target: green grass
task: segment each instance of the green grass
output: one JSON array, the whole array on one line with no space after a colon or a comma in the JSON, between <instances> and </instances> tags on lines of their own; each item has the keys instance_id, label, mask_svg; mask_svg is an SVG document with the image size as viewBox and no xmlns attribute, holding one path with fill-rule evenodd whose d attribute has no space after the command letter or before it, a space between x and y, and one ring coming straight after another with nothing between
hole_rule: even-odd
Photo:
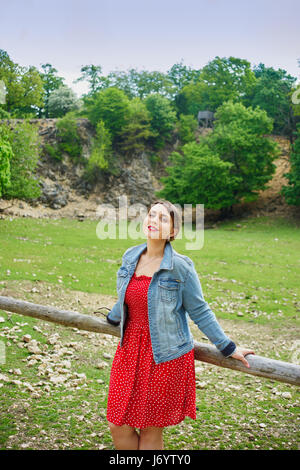
<instances>
[{"instance_id":1,"label":"green grass","mask_svg":"<svg viewBox=\"0 0 300 470\"><path fill-rule=\"evenodd\" d=\"M15 314L9 314L0 310L5 322L0 324L1 341L5 343L6 359L4 364L0 364L0 374L29 383L40 394L36 399L28 388L0 380L0 449L114 449L105 417L110 368L118 339L90 332L85 336L72 329ZM257 354L291 361L291 345L299 338L300 284L300 238L297 224L281 218L265 218L261 217L218 224L218 229L205 231L203 248L198 250L186 250L186 239L178 239L172 244L175 250L193 259L201 282L205 298L226 329L232 328L232 337L255 349ZM66 308L73 309L73 295L79 291L84 293L116 296L116 275L123 253L128 247L142 243L145 239L101 240L96 237L97 222L87 220L83 222L68 219L50 220L16 218L0 220L0 295L11 295L33 301L30 290L34 285L43 286L36 303L49 304L60 300L59 292L66 292L61 302ZM164 428L165 449L298 449L299 437L299 390L293 386L197 362L202 368L198 380L207 382L205 389L197 389L197 421L188 418L177 426ZM70 360L72 373L86 373L86 381L74 387L56 386L50 383L47 376L39 375L39 362L29 367L27 359L31 356L27 349L17 347L24 334L28 334L41 343L49 357L55 353L55 346L47 344L48 335L58 331L62 346L74 341L78 346ZM203 341L203 334L193 329L195 340ZM108 366L103 369L96 368L99 360L107 361ZM280 392L291 392L291 398L282 398ZM89 311L85 305L80 305L81 312ZM105 352L111 355L110 359L102 358ZM16 368L21 370L20 376L13 373ZM45 292L50 292L51 296L45 299Z\"/></svg>"}]
</instances>

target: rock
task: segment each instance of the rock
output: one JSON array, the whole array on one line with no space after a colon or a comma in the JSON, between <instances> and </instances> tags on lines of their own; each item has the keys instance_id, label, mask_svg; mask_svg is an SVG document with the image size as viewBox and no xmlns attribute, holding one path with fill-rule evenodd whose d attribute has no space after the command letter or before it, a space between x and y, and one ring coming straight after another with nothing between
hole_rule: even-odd
<instances>
[{"instance_id":1,"label":"rock","mask_svg":"<svg viewBox=\"0 0 300 470\"><path fill-rule=\"evenodd\" d=\"M111 359L113 357L111 355L107 353L103 353L103 357L107 359Z\"/></svg>"},{"instance_id":2,"label":"rock","mask_svg":"<svg viewBox=\"0 0 300 470\"><path fill-rule=\"evenodd\" d=\"M196 382L196 388L199 389L203 389L207 386L207 382Z\"/></svg>"},{"instance_id":3,"label":"rock","mask_svg":"<svg viewBox=\"0 0 300 470\"><path fill-rule=\"evenodd\" d=\"M22 373L20 369L14 369L13 372L15 375L22 375Z\"/></svg>"},{"instance_id":4,"label":"rock","mask_svg":"<svg viewBox=\"0 0 300 470\"><path fill-rule=\"evenodd\" d=\"M25 343L29 343L31 340L31 335L29 334L27 334L22 337L22 341L27 342Z\"/></svg>"},{"instance_id":5,"label":"rock","mask_svg":"<svg viewBox=\"0 0 300 470\"><path fill-rule=\"evenodd\" d=\"M36 340L32 340L28 343L27 348L30 353L37 354L41 354L42 352L38 346L38 344Z\"/></svg>"},{"instance_id":6,"label":"rock","mask_svg":"<svg viewBox=\"0 0 300 470\"><path fill-rule=\"evenodd\" d=\"M57 343L59 337L58 333L56 333L54 334L48 338L47 343L48 344L52 345Z\"/></svg>"},{"instance_id":7,"label":"rock","mask_svg":"<svg viewBox=\"0 0 300 470\"><path fill-rule=\"evenodd\" d=\"M10 382L8 381L10 381L9 377L4 374L0 373L0 381Z\"/></svg>"},{"instance_id":8,"label":"rock","mask_svg":"<svg viewBox=\"0 0 300 470\"><path fill-rule=\"evenodd\" d=\"M290 392L282 392L281 395L283 398L290 399L292 398L292 396Z\"/></svg>"},{"instance_id":9,"label":"rock","mask_svg":"<svg viewBox=\"0 0 300 470\"><path fill-rule=\"evenodd\" d=\"M104 369L102 368L108 367L108 365L105 361L101 361L97 363L95 367L99 369Z\"/></svg>"},{"instance_id":10,"label":"rock","mask_svg":"<svg viewBox=\"0 0 300 470\"><path fill-rule=\"evenodd\" d=\"M67 380L67 377L63 375L52 375L50 378L50 382L54 383L55 385L60 384L61 384Z\"/></svg>"},{"instance_id":11,"label":"rock","mask_svg":"<svg viewBox=\"0 0 300 470\"><path fill-rule=\"evenodd\" d=\"M6 320L2 317L0 317L0 323L6 322L4 321Z\"/></svg>"}]
</instances>

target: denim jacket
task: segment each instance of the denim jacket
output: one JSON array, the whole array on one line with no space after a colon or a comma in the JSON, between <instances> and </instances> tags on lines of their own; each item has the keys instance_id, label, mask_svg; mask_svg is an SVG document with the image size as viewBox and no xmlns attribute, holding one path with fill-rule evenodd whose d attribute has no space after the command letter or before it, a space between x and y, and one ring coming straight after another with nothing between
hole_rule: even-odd
<instances>
[{"instance_id":1,"label":"denim jacket","mask_svg":"<svg viewBox=\"0 0 300 470\"><path fill-rule=\"evenodd\" d=\"M227 337L207 303L204 299L200 282L193 262L189 257L176 252L168 240L165 245L164 255L159 268L153 275L148 290L148 316L153 355L154 360L157 364L175 359L188 352L194 348L194 341L188 323L188 315L200 329L226 358L235 352L236 344ZM107 316L107 321L116 326L121 323L121 333L120 346L122 348L128 310L124 300L127 287L135 271L140 256L147 247L147 242L140 245L134 246L126 250L122 258L122 264L117 273L117 287L118 299Z\"/></svg>"}]
</instances>

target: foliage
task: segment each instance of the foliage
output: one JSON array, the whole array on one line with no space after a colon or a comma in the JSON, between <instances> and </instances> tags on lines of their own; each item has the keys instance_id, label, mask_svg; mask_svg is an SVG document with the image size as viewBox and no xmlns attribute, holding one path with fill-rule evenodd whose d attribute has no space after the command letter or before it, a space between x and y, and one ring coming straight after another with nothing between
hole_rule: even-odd
<instances>
[{"instance_id":1,"label":"foliage","mask_svg":"<svg viewBox=\"0 0 300 470\"><path fill-rule=\"evenodd\" d=\"M230 101L218 108L216 115L216 124L212 133L201 139L200 143L190 143L183 146L181 155L176 152L171 155L170 160L175 164L166 170L170 176L162 179L166 186L156 195L181 203L204 203L207 208L223 208L230 207L242 199L246 202L254 200L258 197L257 191L264 189L274 173L276 168L272 161L280 154L276 143L264 136L272 131L272 121L264 110L247 108L241 104Z\"/></svg>"},{"instance_id":2,"label":"foliage","mask_svg":"<svg viewBox=\"0 0 300 470\"><path fill-rule=\"evenodd\" d=\"M85 98L84 100L86 107L86 112L88 117L94 126L96 127L97 123L101 120L105 123L105 127L109 130L112 140L112 144L116 143L118 136L122 130L126 123L127 116L129 111L129 100L124 92L114 87L110 87L97 93L91 98Z\"/></svg>"},{"instance_id":3,"label":"foliage","mask_svg":"<svg viewBox=\"0 0 300 470\"><path fill-rule=\"evenodd\" d=\"M167 71L167 75L169 79L170 79L174 86L174 92L179 92L182 88L190 83L197 82L201 74L201 70L195 70L190 67L183 65L182 59L181 62L175 64Z\"/></svg>"},{"instance_id":4,"label":"foliage","mask_svg":"<svg viewBox=\"0 0 300 470\"><path fill-rule=\"evenodd\" d=\"M16 124L12 131L7 125L2 125L0 129L3 136L4 132L8 138L13 154L10 163L11 185L3 190L3 197L7 199L13 198L24 199L32 199L40 196L41 192L35 172L40 152L40 141L37 127L29 123L27 119L22 122Z\"/></svg>"},{"instance_id":5,"label":"foliage","mask_svg":"<svg viewBox=\"0 0 300 470\"><path fill-rule=\"evenodd\" d=\"M250 93L256 81L256 79L248 61L233 57L225 58L221 58L217 57L208 63L202 70L197 81L186 85L177 96L175 100L178 113L188 114L192 114L196 117L199 110L207 110L214 111L226 101L231 100L234 102L243 101L244 96Z\"/></svg>"},{"instance_id":6,"label":"foliage","mask_svg":"<svg viewBox=\"0 0 300 470\"><path fill-rule=\"evenodd\" d=\"M157 93L148 96L144 101L148 110L150 114L151 120L151 129L153 133L153 137L149 138L150 142L156 150L164 146L166 142L170 140L170 134L173 130L177 121L176 117L176 113L174 112L168 99L162 96Z\"/></svg>"},{"instance_id":7,"label":"foliage","mask_svg":"<svg viewBox=\"0 0 300 470\"><path fill-rule=\"evenodd\" d=\"M81 75L78 79L73 82L77 83L84 80L88 82L90 86L90 95L94 94L100 90L109 86L109 79L101 75L102 71L102 67L91 64L92 65L86 65L81 68Z\"/></svg>"},{"instance_id":8,"label":"foliage","mask_svg":"<svg viewBox=\"0 0 300 470\"><path fill-rule=\"evenodd\" d=\"M38 71L34 66L22 67L12 61L6 51L0 49L0 80L3 80L5 84L7 92L5 102L3 109L8 112L14 117L19 118L36 116L36 109L42 105L43 101L43 83Z\"/></svg>"},{"instance_id":9,"label":"foliage","mask_svg":"<svg viewBox=\"0 0 300 470\"><path fill-rule=\"evenodd\" d=\"M181 141L184 144L195 140L195 132L198 128L199 127L197 119L192 115L187 115L181 114L179 118L178 134Z\"/></svg>"},{"instance_id":10,"label":"foliage","mask_svg":"<svg viewBox=\"0 0 300 470\"><path fill-rule=\"evenodd\" d=\"M67 86L61 85L58 89L54 90L49 97L48 104L49 113L49 117L55 118L56 117L62 117L68 112L73 111L80 108L78 102L75 92Z\"/></svg>"},{"instance_id":11,"label":"foliage","mask_svg":"<svg viewBox=\"0 0 300 470\"><path fill-rule=\"evenodd\" d=\"M297 126L297 137L292 147L292 151L290 155L290 172L283 174L288 180L288 185L283 187L280 194L283 194L287 203L293 205L300 206L300 123Z\"/></svg>"},{"instance_id":12,"label":"foliage","mask_svg":"<svg viewBox=\"0 0 300 470\"><path fill-rule=\"evenodd\" d=\"M11 145L7 137L2 130L3 128L0 127L0 198L4 191L11 186L10 173L10 163L13 156L13 153Z\"/></svg>"},{"instance_id":13,"label":"foliage","mask_svg":"<svg viewBox=\"0 0 300 470\"><path fill-rule=\"evenodd\" d=\"M247 108L240 103L233 103L230 101L219 108L215 115L216 118L214 132L208 137L208 141L211 148L216 150L224 161L228 161L234 164L231 171L234 175L242 179L235 193L237 201L244 197L244 203L257 199L258 195L257 191L266 189L266 184L272 177L277 167L272 163L274 159L278 157L280 153L278 145L272 140L265 136L272 132L272 120L268 117L267 113L258 107L254 109L250 107Z\"/></svg>"},{"instance_id":14,"label":"foliage","mask_svg":"<svg viewBox=\"0 0 300 470\"><path fill-rule=\"evenodd\" d=\"M239 182L238 178L230 175L230 168L234 165L221 160L218 154L213 152L206 143L202 142L198 144L195 142L191 142L184 145L182 149L182 154L174 151L170 156L170 161L175 165L165 168L169 176L161 178L161 182L165 184L164 189L155 194L156 196L166 198L181 205L188 204L193 204L200 201L208 208L219 209L223 207L232 205L234 202L234 190Z\"/></svg>"},{"instance_id":15,"label":"foliage","mask_svg":"<svg viewBox=\"0 0 300 470\"><path fill-rule=\"evenodd\" d=\"M128 113L126 117L126 122L119 135L119 139L118 148L127 155L140 153L145 150L149 137L154 135L151 129L151 116L146 106L140 99L136 97L131 100L129 104Z\"/></svg>"},{"instance_id":16,"label":"foliage","mask_svg":"<svg viewBox=\"0 0 300 470\"><path fill-rule=\"evenodd\" d=\"M0 108L0 119L10 119L11 117L10 113L9 113L6 111L1 107Z\"/></svg>"},{"instance_id":17,"label":"foliage","mask_svg":"<svg viewBox=\"0 0 300 470\"><path fill-rule=\"evenodd\" d=\"M57 130L57 140L58 138L57 147L57 151L59 155L62 155L62 151L68 153L71 157L75 159L80 160L82 152L81 138L78 132L77 118L72 113L68 113L63 117L57 120L56 124ZM59 160L61 158L58 156Z\"/></svg>"},{"instance_id":18,"label":"foliage","mask_svg":"<svg viewBox=\"0 0 300 470\"><path fill-rule=\"evenodd\" d=\"M49 156L55 160L62 161L63 159L63 155L61 151L60 151L57 143L56 143L53 145L52 145L48 143L44 143L44 150Z\"/></svg>"},{"instance_id":19,"label":"foliage","mask_svg":"<svg viewBox=\"0 0 300 470\"><path fill-rule=\"evenodd\" d=\"M294 83L296 79L281 69L275 70L271 67L267 68L264 64L260 63L254 70L257 79L255 85L247 98L248 103L253 107L258 106L266 111L269 117L273 118L274 122L274 133L279 134L290 134L294 127L294 125L291 113L292 109L290 94Z\"/></svg>"},{"instance_id":20,"label":"foliage","mask_svg":"<svg viewBox=\"0 0 300 470\"><path fill-rule=\"evenodd\" d=\"M48 118L49 116L49 99L52 93L63 85L64 78L56 76L57 70L51 64L47 63L41 65L43 72L40 72L41 80L42 78L44 92L43 105L39 110L39 118L43 117Z\"/></svg>"},{"instance_id":21,"label":"foliage","mask_svg":"<svg viewBox=\"0 0 300 470\"><path fill-rule=\"evenodd\" d=\"M90 156L88 163L85 170L85 178L91 182L95 182L100 173L104 170L108 170L109 166L109 161L112 155L111 138L109 132L105 127L105 123L101 120L97 123L96 130L96 135L94 139Z\"/></svg>"}]
</instances>

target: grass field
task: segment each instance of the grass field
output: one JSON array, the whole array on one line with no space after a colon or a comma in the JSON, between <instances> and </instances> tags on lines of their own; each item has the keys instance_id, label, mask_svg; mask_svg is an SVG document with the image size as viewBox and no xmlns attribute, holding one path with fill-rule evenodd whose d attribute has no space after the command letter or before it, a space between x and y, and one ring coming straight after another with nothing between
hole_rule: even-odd
<instances>
[{"instance_id":1,"label":"grass field","mask_svg":"<svg viewBox=\"0 0 300 470\"><path fill-rule=\"evenodd\" d=\"M1 407L0 412L0 449L114 449L105 414L110 368L119 338L76 330L0 310L2 357L0 368ZM227 334L239 345L250 347L259 355L287 361L300 363L299 313L300 309L300 228L296 223L280 218L260 217L220 223L216 229L205 230L202 250L187 250L184 237L172 243L175 250L193 259L201 282L205 298ZM0 220L0 294L47 305L52 305L91 314L99 306L112 306L116 300L116 274L124 252L128 247L142 243L146 239L98 239L96 235L96 221L56 220L21 218ZM299 390L294 386L251 376L196 361L197 390L197 421L187 417L184 422L164 429L165 449L299 449ZM40 351L37 355L29 351L23 339L24 335L31 335ZM190 325L195 341L208 341L191 320Z\"/></svg>"}]
</instances>

